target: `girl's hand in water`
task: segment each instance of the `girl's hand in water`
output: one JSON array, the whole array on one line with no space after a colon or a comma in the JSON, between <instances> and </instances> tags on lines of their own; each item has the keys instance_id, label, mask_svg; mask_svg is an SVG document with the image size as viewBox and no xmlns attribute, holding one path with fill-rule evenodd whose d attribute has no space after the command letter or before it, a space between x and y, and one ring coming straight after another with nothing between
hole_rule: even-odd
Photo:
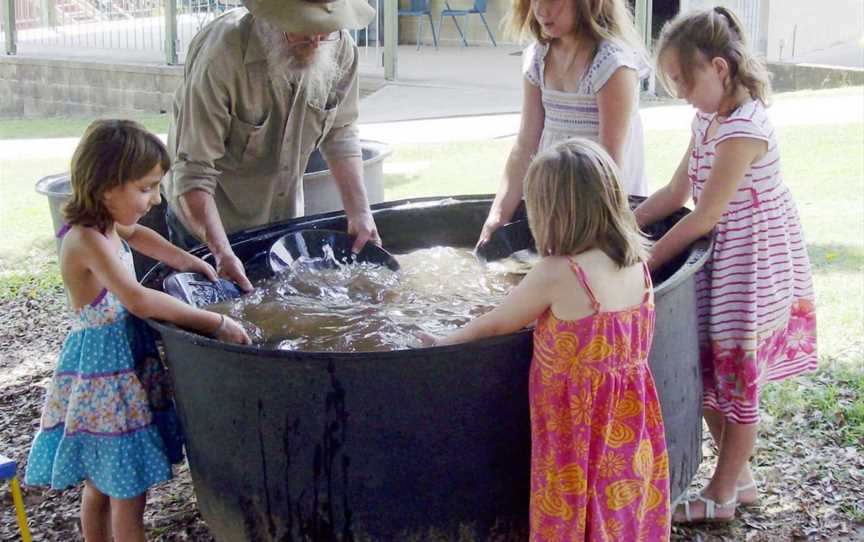
<instances>
[{"instance_id":1,"label":"girl's hand in water","mask_svg":"<svg viewBox=\"0 0 864 542\"><path fill-rule=\"evenodd\" d=\"M221 317L219 326L214 330L213 335L216 339L225 342L229 342L237 344L248 345L252 343L250 338L244 328L236 321L229 317L220 314Z\"/></svg>"},{"instance_id":2,"label":"girl's hand in water","mask_svg":"<svg viewBox=\"0 0 864 542\"><path fill-rule=\"evenodd\" d=\"M211 281L215 282L218 278L215 268L200 258L191 254L187 253L183 264L178 271L191 272L197 272L207 277Z\"/></svg>"},{"instance_id":3,"label":"girl's hand in water","mask_svg":"<svg viewBox=\"0 0 864 542\"><path fill-rule=\"evenodd\" d=\"M439 338L436 336L426 332L422 331L417 331L415 335L419 342L421 347L430 347L437 346Z\"/></svg>"},{"instance_id":4,"label":"girl's hand in water","mask_svg":"<svg viewBox=\"0 0 864 542\"><path fill-rule=\"evenodd\" d=\"M499 213L492 211L490 213L483 225L481 233L475 246L475 250L485 244L488 243L493 233L506 223L506 222Z\"/></svg>"}]
</instances>

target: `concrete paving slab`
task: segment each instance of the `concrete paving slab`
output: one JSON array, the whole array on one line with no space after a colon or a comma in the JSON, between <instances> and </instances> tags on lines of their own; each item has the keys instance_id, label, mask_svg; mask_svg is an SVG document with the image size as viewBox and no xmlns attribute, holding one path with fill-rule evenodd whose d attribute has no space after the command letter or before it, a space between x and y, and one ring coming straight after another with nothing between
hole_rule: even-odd
<instances>
[{"instance_id":1,"label":"concrete paving slab","mask_svg":"<svg viewBox=\"0 0 864 542\"><path fill-rule=\"evenodd\" d=\"M361 123L374 123L471 115L484 115L519 112L521 108L522 83L521 70L521 50L518 46L503 46L496 47L441 47L437 50L429 45L418 50L411 46L399 46L398 51L398 79L394 82L383 83L383 68L372 64L361 64L361 79L379 79L383 86L379 90L364 98L361 107Z\"/></svg>"}]
</instances>

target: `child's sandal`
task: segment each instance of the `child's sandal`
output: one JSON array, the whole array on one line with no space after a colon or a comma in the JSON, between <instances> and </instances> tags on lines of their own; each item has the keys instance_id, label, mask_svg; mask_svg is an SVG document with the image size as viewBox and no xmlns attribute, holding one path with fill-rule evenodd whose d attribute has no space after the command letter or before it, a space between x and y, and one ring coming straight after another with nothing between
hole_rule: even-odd
<instances>
[{"instance_id":1,"label":"child's sandal","mask_svg":"<svg viewBox=\"0 0 864 542\"><path fill-rule=\"evenodd\" d=\"M685 523L689 524L702 523L721 523L730 522L735 519L735 513L727 517L717 517L717 510L732 508L734 510L737 506L737 498L733 498L725 503L720 503L699 493L697 494L688 496L677 504L683 506L684 512L684 519L672 520L676 523ZM701 501L705 507L703 516L694 518L691 514L690 506L692 502Z\"/></svg>"}]
</instances>

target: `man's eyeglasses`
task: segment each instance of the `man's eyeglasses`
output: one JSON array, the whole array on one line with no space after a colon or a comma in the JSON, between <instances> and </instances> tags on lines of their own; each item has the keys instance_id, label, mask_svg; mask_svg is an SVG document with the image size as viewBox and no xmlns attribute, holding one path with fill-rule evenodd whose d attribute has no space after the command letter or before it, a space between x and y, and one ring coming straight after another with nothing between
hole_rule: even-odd
<instances>
[{"instance_id":1,"label":"man's eyeglasses","mask_svg":"<svg viewBox=\"0 0 864 542\"><path fill-rule=\"evenodd\" d=\"M338 31L327 34L307 36L303 39L298 41L292 41L289 37L288 32L284 33L286 41L292 46L296 46L314 44L331 43L338 42L341 38L341 32Z\"/></svg>"}]
</instances>

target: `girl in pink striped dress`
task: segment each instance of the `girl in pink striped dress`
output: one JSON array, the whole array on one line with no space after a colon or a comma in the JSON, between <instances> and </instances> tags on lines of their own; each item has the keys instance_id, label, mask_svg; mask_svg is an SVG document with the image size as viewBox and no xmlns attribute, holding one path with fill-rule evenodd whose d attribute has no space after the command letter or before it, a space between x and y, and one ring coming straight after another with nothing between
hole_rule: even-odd
<instances>
[{"instance_id":1,"label":"girl in pink striped dress","mask_svg":"<svg viewBox=\"0 0 864 542\"><path fill-rule=\"evenodd\" d=\"M697 277L698 320L700 333L704 394L704 415L719 450L717 466L710 481L700 494L688 496L675 511L674 521L732 520L738 504L750 505L758 501L757 491L748 462L755 446L761 385L817 369L816 326L810 265L795 204L783 181L775 133L764 107L771 91L766 67L749 53L739 20L729 11L721 6L712 10L679 16L664 28L658 48L659 68L667 85L699 110L692 124L692 141L670 183L635 210L639 224L650 224L682 206L691 193L696 207L654 246L650 261L652 268L663 264L696 239L713 231L714 243L712 257Z\"/></svg>"},{"instance_id":2,"label":"girl in pink striped dress","mask_svg":"<svg viewBox=\"0 0 864 542\"><path fill-rule=\"evenodd\" d=\"M498 307L437 342L443 345L514 332L536 321L529 385L532 442L530 516L530 542L623 541L663 542L670 539L670 521L668 456L659 399L648 363L655 318L650 275L645 262L646 252L612 158L595 142L576 138L553 145L534 159L526 175L525 193L529 224L540 254L545 255Z\"/></svg>"}]
</instances>

